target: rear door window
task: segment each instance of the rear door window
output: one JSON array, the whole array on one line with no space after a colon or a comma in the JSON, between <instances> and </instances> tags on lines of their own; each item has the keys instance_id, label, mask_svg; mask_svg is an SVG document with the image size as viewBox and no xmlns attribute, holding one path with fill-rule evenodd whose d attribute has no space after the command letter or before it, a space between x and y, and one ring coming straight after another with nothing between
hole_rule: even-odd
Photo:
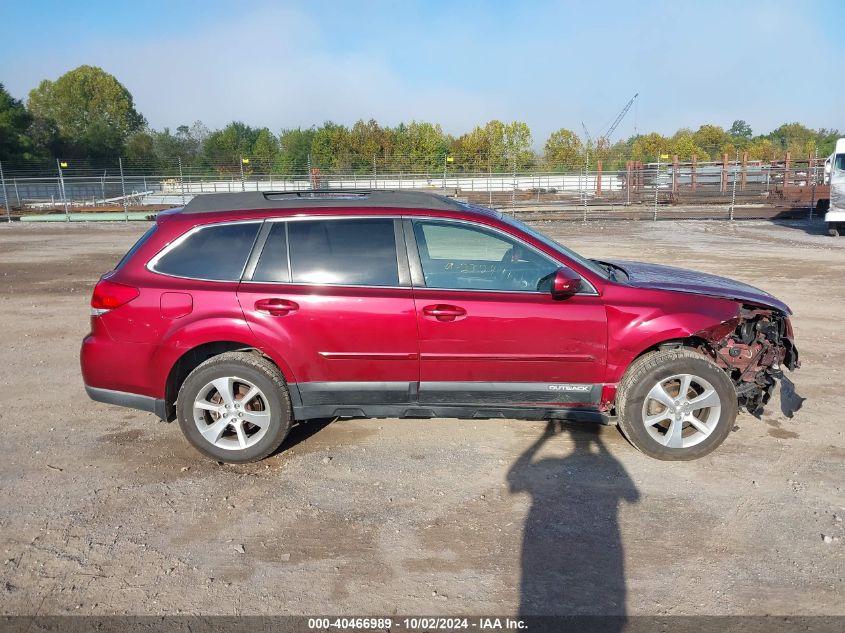
<instances>
[{"instance_id":1,"label":"rear door window","mask_svg":"<svg viewBox=\"0 0 845 633\"><path fill-rule=\"evenodd\" d=\"M204 226L188 234L150 262L150 268L156 272L172 276L215 281L239 281L262 222L247 222Z\"/></svg>"},{"instance_id":2,"label":"rear door window","mask_svg":"<svg viewBox=\"0 0 845 633\"><path fill-rule=\"evenodd\" d=\"M290 282L290 271L287 244L287 222L273 222L255 269L251 281L272 282Z\"/></svg>"},{"instance_id":3,"label":"rear door window","mask_svg":"<svg viewBox=\"0 0 845 633\"><path fill-rule=\"evenodd\" d=\"M286 266L289 261L289 279L292 283L379 286L399 286L399 279L394 224L393 218L356 218L344 219L293 221L279 223L268 238L252 280L284 280ZM281 225L287 225L287 259L283 255L284 244ZM265 253L268 257L265 263Z\"/></svg>"}]
</instances>

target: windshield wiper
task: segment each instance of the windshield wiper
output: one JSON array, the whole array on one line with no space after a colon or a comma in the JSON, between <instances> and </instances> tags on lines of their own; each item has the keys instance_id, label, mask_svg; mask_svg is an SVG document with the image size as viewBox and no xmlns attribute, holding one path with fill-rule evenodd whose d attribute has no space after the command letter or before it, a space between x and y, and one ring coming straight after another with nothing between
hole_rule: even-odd
<instances>
[{"instance_id":1,"label":"windshield wiper","mask_svg":"<svg viewBox=\"0 0 845 633\"><path fill-rule=\"evenodd\" d=\"M615 270L609 265L603 262L596 260L591 260L606 272L610 280L616 281Z\"/></svg>"}]
</instances>

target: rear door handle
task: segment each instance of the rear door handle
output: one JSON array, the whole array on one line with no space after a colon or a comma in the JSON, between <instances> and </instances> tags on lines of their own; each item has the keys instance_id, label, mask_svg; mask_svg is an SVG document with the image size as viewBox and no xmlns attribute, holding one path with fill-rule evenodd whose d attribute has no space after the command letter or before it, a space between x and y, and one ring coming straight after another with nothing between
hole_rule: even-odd
<instances>
[{"instance_id":1,"label":"rear door handle","mask_svg":"<svg viewBox=\"0 0 845 633\"><path fill-rule=\"evenodd\" d=\"M255 310L268 314L272 316L284 316L296 311L299 309L299 305L295 302L279 298L266 298L255 301Z\"/></svg>"},{"instance_id":2,"label":"rear door handle","mask_svg":"<svg viewBox=\"0 0 845 633\"><path fill-rule=\"evenodd\" d=\"M464 318L466 315L466 310L458 306L446 304L427 305L423 309L423 315L428 318L443 322L449 322Z\"/></svg>"}]
</instances>

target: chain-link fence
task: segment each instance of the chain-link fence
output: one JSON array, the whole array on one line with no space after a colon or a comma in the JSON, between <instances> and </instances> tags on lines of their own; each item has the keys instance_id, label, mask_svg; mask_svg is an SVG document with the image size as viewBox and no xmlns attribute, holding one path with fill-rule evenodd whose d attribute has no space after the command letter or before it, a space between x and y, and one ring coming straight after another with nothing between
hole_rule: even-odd
<instances>
[{"instance_id":1,"label":"chain-link fence","mask_svg":"<svg viewBox=\"0 0 845 633\"><path fill-rule=\"evenodd\" d=\"M814 158L768 162L741 160L738 155L732 160L702 163L665 159L650 163L628 162L622 170L604 171L600 163L591 170L469 171L453 169L445 158L441 171L407 172L383 159L373 162L372 170L332 170L310 165L286 174L263 169L260 162L244 156L239 165L223 164L210 167L186 167L179 161L166 167L127 166L122 159L106 165L92 165L84 161L57 160L55 170L9 169L0 164L0 181L3 208L8 217L30 214L142 210L154 211L184 204L198 194L246 191L285 191L319 189L409 189L445 193L481 205L550 217L604 217L608 214L635 217L669 217L671 208L697 208L704 214L733 217L736 210L768 209L769 215L787 209L822 210L828 197L823 163Z\"/></svg>"}]
</instances>

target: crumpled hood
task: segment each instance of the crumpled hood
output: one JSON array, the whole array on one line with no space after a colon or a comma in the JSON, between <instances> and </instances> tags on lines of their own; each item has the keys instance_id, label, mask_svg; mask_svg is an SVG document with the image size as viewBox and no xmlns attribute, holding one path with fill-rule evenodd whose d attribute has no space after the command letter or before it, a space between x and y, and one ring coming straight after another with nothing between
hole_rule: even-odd
<instances>
[{"instance_id":1,"label":"crumpled hood","mask_svg":"<svg viewBox=\"0 0 845 633\"><path fill-rule=\"evenodd\" d=\"M734 280L705 273L679 268L647 263L628 261L606 260L610 263L620 267L629 275L629 279L622 282L634 287L665 290L705 295L737 300L777 309L787 314L791 314L789 307L783 302L764 291L749 285Z\"/></svg>"}]
</instances>

